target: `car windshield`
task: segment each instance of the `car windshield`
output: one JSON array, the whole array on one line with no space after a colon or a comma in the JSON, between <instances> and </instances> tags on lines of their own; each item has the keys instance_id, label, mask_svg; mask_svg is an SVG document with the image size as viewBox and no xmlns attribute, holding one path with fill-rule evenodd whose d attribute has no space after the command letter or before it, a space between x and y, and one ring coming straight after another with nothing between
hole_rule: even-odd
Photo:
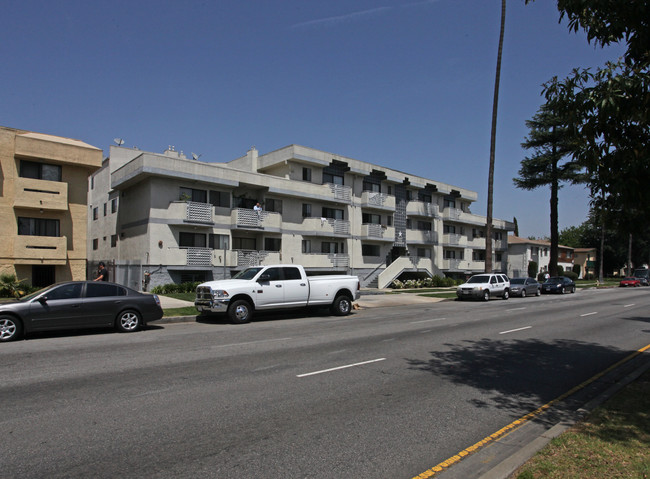
<instances>
[{"instance_id":1,"label":"car windshield","mask_svg":"<svg viewBox=\"0 0 650 479\"><path fill-rule=\"evenodd\" d=\"M626 277L622 279L625 281L637 281L638 279L639 278L631 277Z\"/></svg>"},{"instance_id":2,"label":"car windshield","mask_svg":"<svg viewBox=\"0 0 650 479\"><path fill-rule=\"evenodd\" d=\"M512 284L523 284L525 283L525 279L523 278L514 278L510 280L511 285Z\"/></svg>"},{"instance_id":3,"label":"car windshield","mask_svg":"<svg viewBox=\"0 0 650 479\"><path fill-rule=\"evenodd\" d=\"M473 276L466 282L469 283L487 283L491 280L489 275L476 275L478 276Z\"/></svg>"},{"instance_id":4,"label":"car windshield","mask_svg":"<svg viewBox=\"0 0 650 479\"><path fill-rule=\"evenodd\" d=\"M45 291L51 288L51 286L49 286L29 294L23 297L19 298L19 301L23 302L27 302L42 294Z\"/></svg>"},{"instance_id":5,"label":"car windshield","mask_svg":"<svg viewBox=\"0 0 650 479\"><path fill-rule=\"evenodd\" d=\"M237 279L248 280L253 279L262 268L260 267L255 267L251 268L248 268L242 271L235 275L232 279Z\"/></svg>"},{"instance_id":6,"label":"car windshield","mask_svg":"<svg viewBox=\"0 0 650 479\"><path fill-rule=\"evenodd\" d=\"M561 282L563 281L562 277L552 277L548 279L545 281L548 283L554 283Z\"/></svg>"}]
</instances>

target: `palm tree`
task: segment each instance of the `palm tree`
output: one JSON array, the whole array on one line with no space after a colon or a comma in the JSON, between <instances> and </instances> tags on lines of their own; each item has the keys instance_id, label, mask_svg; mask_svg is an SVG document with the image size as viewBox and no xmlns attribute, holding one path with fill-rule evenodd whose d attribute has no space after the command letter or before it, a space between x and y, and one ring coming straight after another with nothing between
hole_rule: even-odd
<instances>
[{"instance_id":1,"label":"palm tree","mask_svg":"<svg viewBox=\"0 0 650 479\"><path fill-rule=\"evenodd\" d=\"M498 51L494 92L492 120L488 183L487 213L486 224L485 272L489 273L492 272L492 245L493 235L492 231L493 211L493 194L494 172L495 154L496 132L497 118L498 100L502 55L504 34L506 7L506 0L502 0L500 33Z\"/></svg>"}]
</instances>

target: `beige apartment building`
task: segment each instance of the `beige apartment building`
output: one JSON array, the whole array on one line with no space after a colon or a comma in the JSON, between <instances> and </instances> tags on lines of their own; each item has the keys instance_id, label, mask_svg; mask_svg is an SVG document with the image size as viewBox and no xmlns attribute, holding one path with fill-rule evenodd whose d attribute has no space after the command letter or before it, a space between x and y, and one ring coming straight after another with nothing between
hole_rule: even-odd
<instances>
[{"instance_id":1,"label":"beige apartment building","mask_svg":"<svg viewBox=\"0 0 650 479\"><path fill-rule=\"evenodd\" d=\"M78 140L4 127L0 127L0 231L0 274L15 274L19 280L26 280L34 286L45 286L58 281L86 279L87 243L87 187L89 175L102 166L102 150Z\"/></svg>"},{"instance_id":2,"label":"beige apartment building","mask_svg":"<svg viewBox=\"0 0 650 479\"><path fill-rule=\"evenodd\" d=\"M397 277L442 275L463 276L485 270L485 217L471 213L471 206L478 196L473 191L366 162L297 145L292 145L263 155L253 148L244 156L226 163L209 163L190 159L171 147L161 154L116 146L111 147L109 157L90 179L89 260L92 267L102 260L112 266L115 280L136 288L167 283L224 278L250 265L285 263L303 264L312 273L340 272L357 275L364 286L384 287ZM495 219L494 224L494 269L505 271L507 266L507 233L515 228L511 222ZM259 201L262 211L254 210Z\"/></svg>"}]
</instances>

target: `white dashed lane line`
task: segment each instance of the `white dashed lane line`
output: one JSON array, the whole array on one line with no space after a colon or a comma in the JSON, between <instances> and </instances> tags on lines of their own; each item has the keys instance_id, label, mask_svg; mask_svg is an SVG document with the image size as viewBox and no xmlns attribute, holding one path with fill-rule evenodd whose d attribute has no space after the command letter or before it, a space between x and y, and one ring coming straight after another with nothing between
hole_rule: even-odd
<instances>
[{"instance_id":1,"label":"white dashed lane line","mask_svg":"<svg viewBox=\"0 0 650 479\"><path fill-rule=\"evenodd\" d=\"M520 331L530 329L533 327L531 326L526 326L528 327L524 327L511 330L501 332L498 334L506 334Z\"/></svg>"}]
</instances>

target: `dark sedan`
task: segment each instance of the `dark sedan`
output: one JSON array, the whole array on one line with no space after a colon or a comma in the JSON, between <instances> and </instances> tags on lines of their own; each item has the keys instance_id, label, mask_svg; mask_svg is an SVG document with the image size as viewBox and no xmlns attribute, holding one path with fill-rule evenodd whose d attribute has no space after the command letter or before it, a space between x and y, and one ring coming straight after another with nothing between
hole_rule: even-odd
<instances>
[{"instance_id":1,"label":"dark sedan","mask_svg":"<svg viewBox=\"0 0 650 479\"><path fill-rule=\"evenodd\" d=\"M510 296L518 296L525 297L529 295L534 295L539 296L541 292L541 286L539 282L533 278L520 278L510 278Z\"/></svg>"},{"instance_id":2,"label":"dark sedan","mask_svg":"<svg viewBox=\"0 0 650 479\"><path fill-rule=\"evenodd\" d=\"M542 285L542 293L558 293L562 294L567 293L575 293L576 289L575 282L569 278L564 276L559 277L552 277L546 280Z\"/></svg>"},{"instance_id":3,"label":"dark sedan","mask_svg":"<svg viewBox=\"0 0 650 479\"><path fill-rule=\"evenodd\" d=\"M108 327L114 328L121 332L134 332L146 326L147 322L160 319L163 314L159 298L155 295L143 294L124 286L108 282L76 281L55 284L20 299L7 302L0 302L0 342L6 342L18 339L27 333L38 331Z\"/></svg>"}]
</instances>

